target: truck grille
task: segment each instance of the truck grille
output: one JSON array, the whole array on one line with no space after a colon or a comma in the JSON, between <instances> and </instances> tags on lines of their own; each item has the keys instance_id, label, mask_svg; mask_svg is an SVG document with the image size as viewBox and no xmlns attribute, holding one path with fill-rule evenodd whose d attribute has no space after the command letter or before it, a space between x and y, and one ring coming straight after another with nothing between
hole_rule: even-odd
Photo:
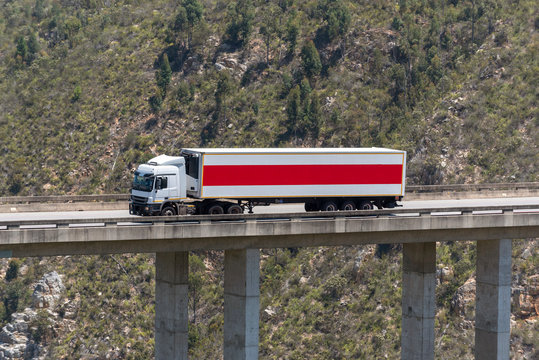
<instances>
[{"instance_id":1,"label":"truck grille","mask_svg":"<svg viewBox=\"0 0 539 360\"><path fill-rule=\"evenodd\" d=\"M134 203L139 203L146 204L148 200L148 198L146 197L142 197L131 195L131 201Z\"/></svg>"}]
</instances>

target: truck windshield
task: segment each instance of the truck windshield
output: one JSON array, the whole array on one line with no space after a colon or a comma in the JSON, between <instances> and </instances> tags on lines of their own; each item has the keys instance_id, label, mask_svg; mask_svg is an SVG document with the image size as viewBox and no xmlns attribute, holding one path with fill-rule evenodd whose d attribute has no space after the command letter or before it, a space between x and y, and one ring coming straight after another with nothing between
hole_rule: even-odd
<instances>
[{"instance_id":1,"label":"truck windshield","mask_svg":"<svg viewBox=\"0 0 539 360\"><path fill-rule=\"evenodd\" d=\"M147 191L151 191L153 188L154 178L155 177L150 174L142 174L144 173L135 172L132 187L135 190Z\"/></svg>"}]
</instances>

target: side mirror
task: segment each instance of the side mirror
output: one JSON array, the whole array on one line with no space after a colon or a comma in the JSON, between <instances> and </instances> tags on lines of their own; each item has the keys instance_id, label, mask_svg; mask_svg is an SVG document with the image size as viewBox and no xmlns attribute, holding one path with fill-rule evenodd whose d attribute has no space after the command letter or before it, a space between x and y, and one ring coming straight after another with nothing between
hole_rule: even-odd
<instances>
[{"instance_id":1,"label":"side mirror","mask_svg":"<svg viewBox=\"0 0 539 360\"><path fill-rule=\"evenodd\" d=\"M157 178L156 180L155 189L158 190L162 189L162 178Z\"/></svg>"}]
</instances>

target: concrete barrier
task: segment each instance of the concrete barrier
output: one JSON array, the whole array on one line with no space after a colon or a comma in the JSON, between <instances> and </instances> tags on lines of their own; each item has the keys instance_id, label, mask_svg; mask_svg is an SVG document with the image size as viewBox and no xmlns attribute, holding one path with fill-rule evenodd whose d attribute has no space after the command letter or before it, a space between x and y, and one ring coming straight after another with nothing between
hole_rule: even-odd
<instances>
[{"instance_id":1,"label":"concrete barrier","mask_svg":"<svg viewBox=\"0 0 539 360\"><path fill-rule=\"evenodd\" d=\"M21 212L46 212L69 211L94 211L117 210L128 210L129 194L105 194L103 195L72 195L50 196L24 196L0 197L0 213ZM524 183L473 184L439 185L410 185L406 187L405 199L409 201L420 200L453 200L483 198L539 197L539 182L528 182Z\"/></svg>"}]
</instances>

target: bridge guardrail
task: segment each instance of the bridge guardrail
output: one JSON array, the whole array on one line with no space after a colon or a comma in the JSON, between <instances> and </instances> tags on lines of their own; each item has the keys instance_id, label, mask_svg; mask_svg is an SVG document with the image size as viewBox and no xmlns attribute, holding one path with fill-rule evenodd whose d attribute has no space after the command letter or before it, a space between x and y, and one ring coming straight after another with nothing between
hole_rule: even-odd
<instances>
[{"instance_id":1,"label":"bridge guardrail","mask_svg":"<svg viewBox=\"0 0 539 360\"><path fill-rule=\"evenodd\" d=\"M18 196L0 197L0 204L8 204L31 203L46 203L50 202L55 203L84 202L107 202L128 201L130 194L100 194L98 195L62 195L40 196Z\"/></svg>"},{"instance_id":2,"label":"bridge guardrail","mask_svg":"<svg viewBox=\"0 0 539 360\"><path fill-rule=\"evenodd\" d=\"M46 220L10 220L0 221L0 231L25 226L55 225L55 227L89 224L103 224L103 226L116 226L168 224L184 224L188 225L229 222L266 221L307 221L342 218L356 218L389 217L402 215L417 216L443 216L483 215L504 214L513 212L522 213L539 213L539 204L526 204L528 205L499 206L444 208L410 209L362 210L348 211L322 212L288 213L258 214L242 214L202 215L165 216L143 217L96 218L88 219L68 219Z\"/></svg>"},{"instance_id":3,"label":"bridge guardrail","mask_svg":"<svg viewBox=\"0 0 539 360\"><path fill-rule=\"evenodd\" d=\"M522 183L505 183L483 184L465 184L443 185L407 185L405 198L412 199L418 198L423 198L422 195L435 194L463 194L467 192L474 193L501 192L505 191L526 192L526 195L537 196L539 193L539 182L526 182ZM98 194L96 195L56 195L34 196L8 196L0 197L0 204L5 205L47 203L61 204L78 203L111 203L128 202L130 194Z\"/></svg>"},{"instance_id":4,"label":"bridge guardrail","mask_svg":"<svg viewBox=\"0 0 539 360\"><path fill-rule=\"evenodd\" d=\"M539 189L539 182L524 182L522 183L503 183L481 184L464 184L442 185L408 185L406 188L406 192L441 192L452 191L456 192L477 191L481 191L514 190L525 189L529 190L534 189Z\"/></svg>"}]
</instances>

